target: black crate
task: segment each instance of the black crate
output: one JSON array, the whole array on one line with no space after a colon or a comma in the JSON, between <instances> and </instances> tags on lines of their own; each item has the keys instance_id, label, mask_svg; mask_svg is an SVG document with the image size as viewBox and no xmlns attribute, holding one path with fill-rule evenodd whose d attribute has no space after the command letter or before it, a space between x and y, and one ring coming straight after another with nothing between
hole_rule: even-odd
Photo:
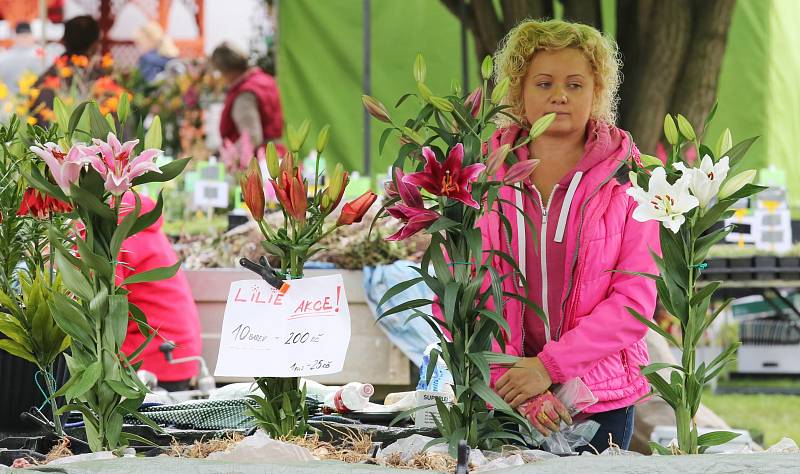
<instances>
[{"instance_id":1,"label":"black crate","mask_svg":"<svg viewBox=\"0 0 800 474\"><path fill-rule=\"evenodd\" d=\"M795 281L800 280L800 257L782 257L778 259L779 278L783 280L793 280Z\"/></svg>"},{"instance_id":2,"label":"black crate","mask_svg":"<svg viewBox=\"0 0 800 474\"><path fill-rule=\"evenodd\" d=\"M776 280L778 276L777 262L778 258L773 256L757 256L753 258L753 265L755 269L755 276L757 280Z\"/></svg>"},{"instance_id":3,"label":"black crate","mask_svg":"<svg viewBox=\"0 0 800 474\"><path fill-rule=\"evenodd\" d=\"M753 273L753 257L740 257L738 258L732 258L728 259L729 272L731 280L751 280L754 278Z\"/></svg>"},{"instance_id":4,"label":"black crate","mask_svg":"<svg viewBox=\"0 0 800 474\"><path fill-rule=\"evenodd\" d=\"M724 258L711 258L706 260L707 267L702 271L701 276L706 280L726 280L730 278L728 259Z\"/></svg>"}]
</instances>

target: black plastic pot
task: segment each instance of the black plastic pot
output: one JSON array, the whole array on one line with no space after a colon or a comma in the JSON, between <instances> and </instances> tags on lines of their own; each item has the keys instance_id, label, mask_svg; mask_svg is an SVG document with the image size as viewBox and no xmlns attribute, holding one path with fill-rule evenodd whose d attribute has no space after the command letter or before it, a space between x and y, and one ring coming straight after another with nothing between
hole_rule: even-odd
<instances>
[{"instance_id":1,"label":"black plastic pot","mask_svg":"<svg viewBox=\"0 0 800 474\"><path fill-rule=\"evenodd\" d=\"M728 263L730 276L730 279L735 280L749 280L753 279L753 259L750 257L741 258L732 258L728 259Z\"/></svg>"},{"instance_id":2,"label":"black plastic pot","mask_svg":"<svg viewBox=\"0 0 800 474\"><path fill-rule=\"evenodd\" d=\"M757 280L773 280L777 279L778 272L777 265L777 257L769 256L757 256L753 258L753 265L755 269L755 276Z\"/></svg>"},{"instance_id":3,"label":"black plastic pot","mask_svg":"<svg viewBox=\"0 0 800 474\"><path fill-rule=\"evenodd\" d=\"M228 225L227 230L230 230L239 226L247 223L249 219L247 214L243 214L227 213L228 221Z\"/></svg>"},{"instance_id":4,"label":"black plastic pot","mask_svg":"<svg viewBox=\"0 0 800 474\"><path fill-rule=\"evenodd\" d=\"M38 369L34 364L12 355L4 351L0 351L0 431L15 431L22 432L33 428L30 424L20 419L20 414L32 408L41 406L44 401L45 397L35 383L34 377ZM65 382L68 376L66 365L63 357L59 357L54 368L54 378L59 386ZM48 406L42 411L49 417L51 411ZM44 379L40 376L40 383L44 389ZM0 334L0 338L5 339L4 335Z\"/></svg>"}]
</instances>

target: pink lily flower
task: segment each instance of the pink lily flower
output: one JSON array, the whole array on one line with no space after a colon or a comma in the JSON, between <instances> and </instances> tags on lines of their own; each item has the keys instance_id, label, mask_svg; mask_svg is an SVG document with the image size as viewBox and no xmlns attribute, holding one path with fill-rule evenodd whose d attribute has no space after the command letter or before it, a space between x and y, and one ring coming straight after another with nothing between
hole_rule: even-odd
<instances>
[{"instance_id":1,"label":"pink lily flower","mask_svg":"<svg viewBox=\"0 0 800 474\"><path fill-rule=\"evenodd\" d=\"M398 191L403 203L387 208L387 212L395 218L406 223L399 231L385 239L388 241L396 241L405 239L428 227L440 217L439 213L433 210L426 209L423 204L423 200L418 188L404 180L404 175L401 169L396 168L395 173Z\"/></svg>"},{"instance_id":2,"label":"pink lily flower","mask_svg":"<svg viewBox=\"0 0 800 474\"><path fill-rule=\"evenodd\" d=\"M85 152L90 153L91 165L104 178L104 186L107 191L116 196L120 196L130 189L133 179L149 171L162 173L153 161L162 151L157 149L144 150L139 156L131 157L134 148L140 140L137 139L121 143L113 133L109 132L106 143L98 139L93 139L94 147L84 147Z\"/></svg>"},{"instance_id":3,"label":"pink lily flower","mask_svg":"<svg viewBox=\"0 0 800 474\"><path fill-rule=\"evenodd\" d=\"M68 197L70 194L70 185L78 182L81 171L87 163L91 162L91 157L87 156L77 147L72 147L68 153L64 153L60 146L52 142L48 142L41 147L31 145L30 150L39 156L47 165L56 183Z\"/></svg>"},{"instance_id":4,"label":"pink lily flower","mask_svg":"<svg viewBox=\"0 0 800 474\"><path fill-rule=\"evenodd\" d=\"M409 184L416 185L437 196L444 196L461 202L476 209L480 207L471 194L471 185L485 168L485 164L477 163L463 168L463 145L459 143L451 149L444 163L439 163L433 151L428 147L422 148L422 153L426 160L425 166L423 171L410 174L404 177L403 181Z\"/></svg>"}]
</instances>

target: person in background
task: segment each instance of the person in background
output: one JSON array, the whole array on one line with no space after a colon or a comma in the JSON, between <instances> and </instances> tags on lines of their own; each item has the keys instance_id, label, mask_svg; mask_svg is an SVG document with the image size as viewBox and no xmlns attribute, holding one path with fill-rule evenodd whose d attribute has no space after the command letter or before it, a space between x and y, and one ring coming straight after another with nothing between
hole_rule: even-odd
<instances>
[{"instance_id":1,"label":"person in background","mask_svg":"<svg viewBox=\"0 0 800 474\"><path fill-rule=\"evenodd\" d=\"M249 67L246 55L228 43L222 43L212 52L211 63L221 74L228 87L220 122L220 134L222 141L228 140L235 143L244 131L248 132L251 142L257 147L281 137L283 126L283 117L277 85L274 78L260 69Z\"/></svg>"},{"instance_id":2,"label":"person in background","mask_svg":"<svg viewBox=\"0 0 800 474\"><path fill-rule=\"evenodd\" d=\"M18 83L20 77L27 71L38 76L45 68L44 50L37 46L35 39L32 34L30 24L26 22L18 22L15 28L14 44L8 49L0 54L0 82L4 83L8 88L11 94L17 93L19 88Z\"/></svg>"},{"instance_id":3,"label":"person in background","mask_svg":"<svg viewBox=\"0 0 800 474\"><path fill-rule=\"evenodd\" d=\"M41 91L29 108L37 119L37 124L45 127L52 117L42 111L52 111L56 92L62 83L73 84L73 73L65 74L76 61L92 64L90 60L97 52L99 46L100 30L98 22L90 15L76 16L64 23L64 32L61 41L64 47L64 53L58 56L52 65L39 76L33 87ZM86 75L87 79L92 80L96 79L104 73L100 68L95 68ZM59 87L49 86L51 82L59 83Z\"/></svg>"},{"instance_id":4,"label":"person in background","mask_svg":"<svg viewBox=\"0 0 800 474\"><path fill-rule=\"evenodd\" d=\"M181 269L174 276L165 280L127 285L129 301L138 306L144 313L150 326L157 330L158 334L136 360L143 360L141 369L154 373L158 379L159 386L169 391L188 390L192 380L198 373L197 361L170 365L158 348L166 339L176 344L173 354L174 359L191 356L200 356L202 347L199 314L187 278ZM117 280L121 281L133 274L175 264L178 258L162 228L163 215L154 224L124 241L121 248L117 270ZM132 319L128 324L127 335L121 351L129 355L146 340ZM123 196L121 214L126 215L133 210L135 199L131 192ZM148 212L156 206L153 200L141 195L142 206L140 214Z\"/></svg>"},{"instance_id":5,"label":"person in background","mask_svg":"<svg viewBox=\"0 0 800 474\"><path fill-rule=\"evenodd\" d=\"M138 68L143 78L148 82L152 82L165 68L168 62L178 57L179 51L172 39L167 36L160 25L155 22L149 22L140 28L136 33L134 41L138 49L143 52L138 61Z\"/></svg>"}]
</instances>

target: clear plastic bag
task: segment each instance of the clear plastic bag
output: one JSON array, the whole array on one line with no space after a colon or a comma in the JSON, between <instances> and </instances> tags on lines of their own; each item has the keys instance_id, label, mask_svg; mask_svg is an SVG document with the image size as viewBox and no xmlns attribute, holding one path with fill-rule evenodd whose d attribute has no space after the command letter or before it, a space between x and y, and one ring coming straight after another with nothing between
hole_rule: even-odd
<instances>
[{"instance_id":1,"label":"clear plastic bag","mask_svg":"<svg viewBox=\"0 0 800 474\"><path fill-rule=\"evenodd\" d=\"M575 449L588 444L594 436L599 428L599 424L591 420L587 420L569 425L561 421L559 431L552 432L549 436L545 437L536 430L532 430L530 438L525 440L532 444L546 447L548 451L554 454L569 454L575 452ZM595 404L598 400L580 378L574 378L552 389L554 395L563 403L572 418L587 408ZM525 414L527 405L523 403L518 409L520 413Z\"/></svg>"}]
</instances>

